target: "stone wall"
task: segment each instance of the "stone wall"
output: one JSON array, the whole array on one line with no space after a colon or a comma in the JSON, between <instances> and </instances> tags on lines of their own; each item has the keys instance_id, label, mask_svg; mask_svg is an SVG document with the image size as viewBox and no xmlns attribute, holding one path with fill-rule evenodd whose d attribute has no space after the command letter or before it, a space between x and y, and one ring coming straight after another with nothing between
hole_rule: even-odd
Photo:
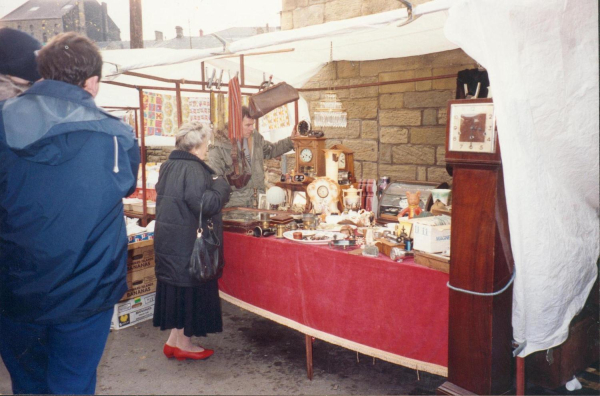
<instances>
[{"instance_id":1,"label":"stone wall","mask_svg":"<svg viewBox=\"0 0 600 396\"><path fill-rule=\"evenodd\" d=\"M32 36L43 44L56 35L63 32L63 20L60 18L55 18L53 19L38 19L15 21L0 21L0 28L6 27L22 31Z\"/></svg>"},{"instance_id":2,"label":"stone wall","mask_svg":"<svg viewBox=\"0 0 600 396\"><path fill-rule=\"evenodd\" d=\"M286 30L334 21L346 19L383 12L403 7L399 1L395 0L282 0L281 29ZM413 6L430 1L428 0L411 0Z\"/></svg>"},{"instance_id":3,"label":"stone wall","mask_svg":"<svg viewBox=\"0 0 600 396\"><path fill-rule=\"evenodd\" d=\"M170 154L176 147L161 147L157 146L155 147L146 147L146 161L149 162L160 163L164 163L168 158Z\"/></svg>"},{"instance_id":4,"label":"stone wall","mask_svg":"<svg viewBox=\"0 0 600 396\"><path fill-rule=\"evenodd\" d=\"M445 130L447 101L455 97L456 78L435 80L336 90L348 114L348 128L324 128L328 147L340 143L354 150L356 178L375 178L388 175L394 180L412 180L442 182L451 180L445 169ZM323 69L302 88L327 87L334 75L334 87L454 74L463 69L476 67L476 63L460 49L433 54L403 58L361 62L334 62ZM300 92L308 102L312 116L323 91Z\"/></svg>"}]
</instances>

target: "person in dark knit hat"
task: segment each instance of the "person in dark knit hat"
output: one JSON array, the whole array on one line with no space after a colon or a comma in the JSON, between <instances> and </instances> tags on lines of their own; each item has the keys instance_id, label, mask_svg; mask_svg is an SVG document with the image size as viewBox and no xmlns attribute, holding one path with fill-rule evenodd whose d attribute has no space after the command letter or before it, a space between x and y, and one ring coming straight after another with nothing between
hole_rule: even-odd
<instances>
[{"instance_id":1,"label":"person in dark knit hat","mask_svg":"<svg viewBox=\"0 0 600 396\"><path fill-rule=\"evenodd\" d=\"M24 91L34 82L40 79L41 77L37 69L36 52L41 48L41 44L33 37L23 32L9 28L2 28L0 31L0 101L4 100L17 95Z\"/></svg>"}]
</instances>

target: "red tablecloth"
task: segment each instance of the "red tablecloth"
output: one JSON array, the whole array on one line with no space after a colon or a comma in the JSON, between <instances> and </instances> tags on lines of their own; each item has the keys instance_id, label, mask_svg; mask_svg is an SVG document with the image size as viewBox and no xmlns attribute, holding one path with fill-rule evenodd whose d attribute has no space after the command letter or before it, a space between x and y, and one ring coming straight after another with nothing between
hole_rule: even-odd
<instances>
[{"instance_id":1,"label":"red tablecloth","mask_svg":"<svg viewBox=\"0 0 600 396\"><path fill-rule=\"evenodd\" d=\"M226 266L219 283L221 291L232 297L315 330L359 344L375 351L383 351L383 359L389 354L399 358L386 360L442 375L447 375L448 311L448 274L417 265L410 259L398 264L383 256L372 258L353 255L324 246L308 245L272 237L260 238L226 232L224 237Z\"/></svg>"}]
</instances>

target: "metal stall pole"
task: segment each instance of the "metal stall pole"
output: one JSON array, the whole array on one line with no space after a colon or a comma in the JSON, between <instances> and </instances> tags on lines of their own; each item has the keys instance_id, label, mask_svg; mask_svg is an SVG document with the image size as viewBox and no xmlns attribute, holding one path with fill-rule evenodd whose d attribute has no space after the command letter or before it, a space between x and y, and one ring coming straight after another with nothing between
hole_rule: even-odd
<instances>
[{"instance_id":1,"label":"metal stall pole","mask_svg":"<svg viewBox=\"0 0 600 396\"><path fill-rule=\"evenodd\" d=\"M147 224L147 208L146 204L147 200L146 181L146 149L145 144L144 121L144 112L143 90L138 88L139 93L140 113L140 124L141 146L140 148L141 152L141 161L142 183L143 214L141 221L141 226L145 227Z\"/></svg>"}]
</instances>

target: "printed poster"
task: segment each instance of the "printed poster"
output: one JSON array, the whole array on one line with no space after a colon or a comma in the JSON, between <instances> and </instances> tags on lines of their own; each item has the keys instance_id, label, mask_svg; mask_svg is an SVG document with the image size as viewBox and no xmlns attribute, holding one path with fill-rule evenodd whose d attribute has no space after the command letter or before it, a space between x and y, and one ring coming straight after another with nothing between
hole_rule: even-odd
<instances>
[{"instance_id":1,"label":"printed poster","mask_svg":"<svg viewBox=\"0 0 600 396\"><path fill-rule=\"evenodd\" d=\"M261 133L273 130L284 128L290 126L290 118L287 104L275 109L259 119L259 129Z\"/></svg>"},{"instance_id":2,"label":"printed poster","mask_svg":"<svg viewBox=\"0 0 600 396\"><path fill-rule=\"evenodd\" d=\"M146 136L174 136L177 131L177 112L176 99L174 95L170 95L150 92L144 92L143 96L144 108L144 132Z\"/></svg>"}]
</instances>

